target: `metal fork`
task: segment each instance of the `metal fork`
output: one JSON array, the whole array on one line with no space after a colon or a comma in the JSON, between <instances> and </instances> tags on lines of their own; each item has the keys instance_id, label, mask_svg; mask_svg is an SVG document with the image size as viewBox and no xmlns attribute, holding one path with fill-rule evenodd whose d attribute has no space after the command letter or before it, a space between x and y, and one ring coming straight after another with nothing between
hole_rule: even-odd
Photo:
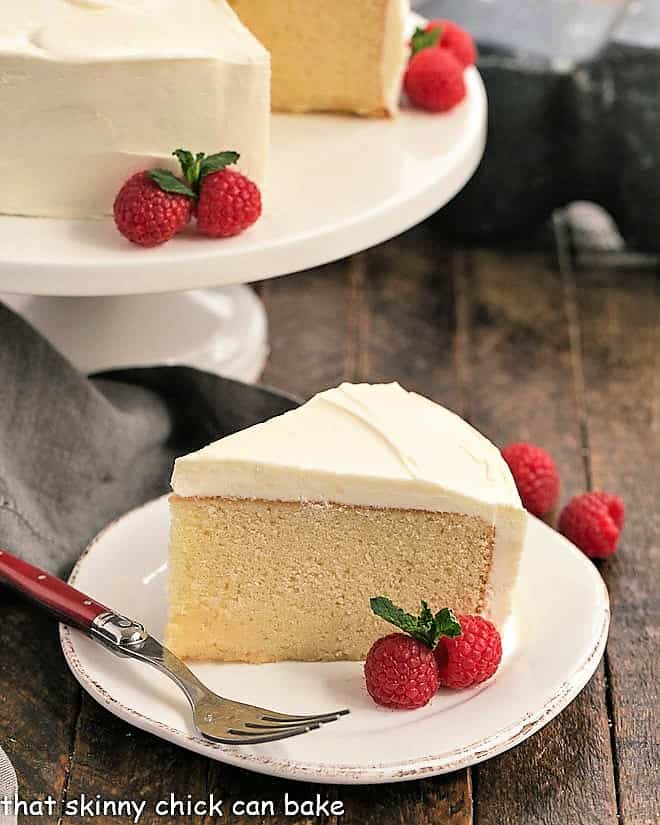
<instances>
[{"instance_id":1,"label":"metal fork","mask_svg":"<svg viewBox=\"0 0 660 825\"><path fill-rule=\"evenodd\" d=\"M146 631L142 624L107 608L59 579L19 559L6 551L0 550L0 578L54 614L60 621L84 631L92 638L120 657L134 659L151 665L172 679L184 693L192 707L194 727L204 737L212 741L229 745L247 745L267 743L306 733L349 713L346 709L330 713L307 715L290 715L224 698L210 691L190 670L185 664Z\"/></svg>"}]
</instances>

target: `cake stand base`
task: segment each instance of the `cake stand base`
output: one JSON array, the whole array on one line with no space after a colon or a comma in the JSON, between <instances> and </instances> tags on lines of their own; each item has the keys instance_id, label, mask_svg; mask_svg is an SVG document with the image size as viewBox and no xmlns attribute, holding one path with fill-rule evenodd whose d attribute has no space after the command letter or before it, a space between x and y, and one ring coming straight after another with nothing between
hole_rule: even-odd
<instances>
[{"instance_id":1,"label":"cake stand base","mask_svg":"<svg viewBox=\"0 0 660 825\"><path fill-rule=\"evenodd\" d=\"M20 314L37 329L82 372L90 373L119 368L165 365L186 365L247 382L256 382L262 373L268 355L266 314L263 305L252 289L241 284L222 288L163 294L102 297L46 297L22 295L0 295L0 299Z\"/></svg>"}]
</instances>

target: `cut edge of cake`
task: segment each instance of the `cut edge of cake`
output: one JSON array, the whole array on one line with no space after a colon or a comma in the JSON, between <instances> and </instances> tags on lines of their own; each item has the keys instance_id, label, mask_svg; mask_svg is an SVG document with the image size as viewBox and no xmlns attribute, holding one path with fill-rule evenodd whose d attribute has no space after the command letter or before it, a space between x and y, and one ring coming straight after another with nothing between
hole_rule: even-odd
<instances>
[{"instance_id":1,"label":"cut edge of cake","mask_svg":"<svg viewBox=\"0 0 660 825\"><path fill-rule=\"evenodd\" d=\"M288 113L346 113L369 117L393 117L398 111L404 69L408 54L406 31L410 9L409 0L371 0L358 4L348 0L328 6L296 0L287 4L286 11L282 12L280 0L229 0L241 19L271 53L273 64L273 110Z\"/></svg>"}]
</instances>

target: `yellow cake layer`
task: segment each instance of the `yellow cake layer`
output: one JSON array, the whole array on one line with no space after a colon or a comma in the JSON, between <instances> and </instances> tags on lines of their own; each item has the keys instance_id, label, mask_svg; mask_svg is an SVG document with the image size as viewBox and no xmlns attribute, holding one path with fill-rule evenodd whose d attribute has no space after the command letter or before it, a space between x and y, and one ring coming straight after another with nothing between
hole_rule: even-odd
<instances>
[{"instance_id":1,"label":"yellow cake layer","mask_svg":"<svg viewBox=\"0 0 660 825\"><path fill-rule=\"evenodd\" d=\"M272 54L272 105L274 110L293 112L325 111L348 112L376 116L393 115L392 100L388 99L388 86L393 75L401 73L404 37L396 18L400 11L397 0L335 0L331 3L322 0L229 0L241 20Z\"/></svg>"},{"instance_id":2,"label":"yellow cake layer","mask_svg":"<svg viewBox=\"0 0 660 825\"><path fill-rule=\"evenodd\" d=\"M167 644L176 655L188 659L244 662L362 660L375 639L394 629L370 613L369 598L386 595L415 614L423 597L436 609L447 606L468 614L481 611L492 560L494 528L480 518L458 514L321 504L221 498L186 498L171 496L170 599Z\"/></svg>"}]
</instances>

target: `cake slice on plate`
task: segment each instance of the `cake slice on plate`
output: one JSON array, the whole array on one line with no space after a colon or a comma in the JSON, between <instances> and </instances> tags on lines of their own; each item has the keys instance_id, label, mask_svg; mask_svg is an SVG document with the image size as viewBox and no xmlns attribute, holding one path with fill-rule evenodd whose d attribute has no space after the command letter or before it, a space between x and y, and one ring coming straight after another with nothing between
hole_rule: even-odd
<instances>
[{"instance_id":1,"label":"cake slice on plate","mask_svg":"<svg viewBox=\"0 0 660 825\"><path fill-rule=\"evenodd\" d=\"M406 22L409 10L409 0L335 0L331 3L322 0L229 0L241 19L271 53L273 68L272 100L275 111L301 112L318 111L347 112L370 116L392 116L397 110L406 56Z\"/></svg>"},{"instance_id":2,"label":"cake slice on plate","mask_svg":"<svg viewBox=\"0 0 660 825\"><path fill-rule=\"evenodd\" d=\"M176 461L171 502L170 597L167 643L177 655L191 659L250 662L289 660L361 660L383 628L370 610L369 597L383 594L414 613L421 599L465 613L483 612L501 626L509 616L527 520L510 472L496 447L454 413L397 385L345 385L321 393L294 411L225 438Z\"/></svg>"}]
</instances>

